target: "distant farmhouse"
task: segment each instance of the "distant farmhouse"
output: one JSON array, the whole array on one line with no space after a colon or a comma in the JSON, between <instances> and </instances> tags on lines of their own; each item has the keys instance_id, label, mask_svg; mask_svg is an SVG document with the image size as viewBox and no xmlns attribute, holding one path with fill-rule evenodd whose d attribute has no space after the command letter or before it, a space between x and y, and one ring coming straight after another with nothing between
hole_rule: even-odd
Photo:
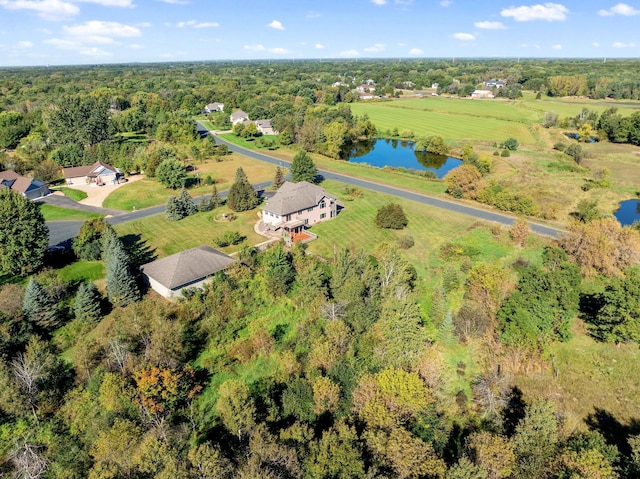
<instances>
[{"instance_id":1,"label":"distant farmhouse","mask_svg":"<svg viewBox=\"0 0 640 479\"><path fill-rule=\"evenodd\" d=\"M25 177L19 175L14 171L10 170L0 171L0 189L7 188L21 194L29 199L36 199L47 195L51 193L47 184L39 180Z\"/></svg>"},{"instance_id":2,"label":"distant farmhouse","mask_svg":"<svg viewBox=\"0 0 640 479\"><path fill-rule=\"evenodd\" d=\"M116 184L123 175L120 170L103 162L98 161L91 165L76 167L64 167L63 169L65 180L68 185L75 185L77 186L89 184L91 186L101 186L107 184Z\"/></svg>"},{"instance_id":3,"label":"distant farmhouse","mask_svg":"<svg viewBox=\"0 0 640 479\"><path fill-rule=\"evenodd\" d=\"M479 98L477 99L486 98L494 98L494 95L492 91L488 90L476 90L471 94L471 98Z\"/></svg>"},{"instance_id":4,"label":"distant farmhouse","mask_svg":"<svg viewBox=\"0 0 640 479\"><path fill-rule=\"evenodd\" d=\"M269 231L275 232L280 231L284 234L293 234L301 232L309 226L335 218L340 205L337 198L327 193L323 188L305 181L294 183L286 181L267 202L262 210L262 227Z\"/></svg>"},{"instance_id":5,"label":"distant farmhouse","mask_svg":"<svg viewBox=\"0 0 640 479\"><path fill-rule=\"evenodd\" d=\"M211 247L205 245L194 248L142 265L140 268L150 287L164 297L169 299L181 296L183 288L201 288L216 273L224 270L231 266L237 260Z\"/></svg>"},{"instance_id":6,"label":"distant farmhouse","mask_svg":"<svg viewBox=\"0 0 640 479\"><path fill-rule=\"evenodd\" d=\"M506 85L506 81L500 79L496 80L497 79L493 79L486 81L483 83L485 87L490 89L494 88L498 88L498 89L503 87Z\"/></svg>"},{"instance_id":7,"label":"distant farmhouse","mask_svg":"<svg viewBox=\"0 0 640 479\"><path fill-rule=\"evenodd\" d=\"M204 111L206 113L220 112L224 111L224 104L216 102L214 102L205 106Z\"/></svg>"}]
</instances>

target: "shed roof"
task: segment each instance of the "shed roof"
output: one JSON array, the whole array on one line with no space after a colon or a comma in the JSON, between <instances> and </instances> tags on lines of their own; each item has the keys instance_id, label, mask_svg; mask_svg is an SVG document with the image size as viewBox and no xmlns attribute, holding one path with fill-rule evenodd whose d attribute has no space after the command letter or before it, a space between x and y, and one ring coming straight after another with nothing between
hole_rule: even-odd
<instances>
[{"instance_id":1,"label":"shed roof","mask_svg":"<svg viewBox=\"0 0 640 479\"><path fill-rule=\"evenodd\" d=\"M139 268L145 275L172 290L178 289L203 279L229 267L235 260L231 257L209 246L203 245L143 265Z\"/></svg>"}]
</instances>

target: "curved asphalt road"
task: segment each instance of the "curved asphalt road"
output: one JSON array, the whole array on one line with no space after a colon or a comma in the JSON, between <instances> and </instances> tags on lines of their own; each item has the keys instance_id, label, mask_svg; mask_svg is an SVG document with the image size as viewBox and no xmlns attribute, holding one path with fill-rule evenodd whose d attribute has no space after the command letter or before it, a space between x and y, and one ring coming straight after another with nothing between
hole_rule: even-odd
<instances>
[{"instance_id":1,"label":"curved asphalt road","mask_svg":"<svg viewBox=\"0 0 640 479\"><path fill-rule=\"evenodd\" d=\"M447 200L412 192L398 188L323 170L319 170L319 174L324 178L414 201L433 207L443 209L473 217L480 220L493 222L508 226L512 225L517 219L504 214L478 208ZM78 233L83 221L56 221L47 223L49 230L49 245L67 245ZM198 132L203 136L212 135L218 144L225 144L232 151L257 160L280 166L290 167L290 163L255 151L245 149L219 138L200 123L196 121ZM165 205L143 209L133 212L122 212L106 219L110 224L115 225L165 212ZM556 238L566 231L529 221L528 223L532 232L541 235ZM269 186L270 182L253 185L256 190L261 190ZM220 196L225 197L228 192L221 192ZM193 198L196 205L200 198Z\"/></svg>"},{"instance_id":2,"label":"curved asphalt road","mask_svg":"<svg viewBox=\"0 0 640 479\"><path fill-rule=\"evenodd\" d=\"M512 225L517 219L504 214L486 210L439 198L411 192L406 190L332 172L319 170L319 174L325 179L333 180L363 188L414 201L430 206L474 217L478 219L497 223L508 226ZM203 135L209 134L213 135L217 143L227 145L230 150L257 160L281 166L291 166L288 162L237 146L214 135L205 128L202 124L198 123L198 131ZM556 238L566 231L530 221L528 223L532 232L541 235Z\"/></svg>"}]
</instances>

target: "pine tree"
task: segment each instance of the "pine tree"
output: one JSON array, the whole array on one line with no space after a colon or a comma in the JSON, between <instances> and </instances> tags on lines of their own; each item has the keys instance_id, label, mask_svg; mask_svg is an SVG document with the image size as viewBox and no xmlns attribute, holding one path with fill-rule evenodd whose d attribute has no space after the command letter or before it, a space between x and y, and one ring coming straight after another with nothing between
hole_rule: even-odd
<instances>
[{"instance_id":1,"label":"pine tree","mask_svg":"<svg viewBox=\"0 0 640 479\"><path fill-rule=\"evenodd\" d=\"M445 315L443 322L440 325L438 329L438 340L444 345L448 347L454 345L456 341L455 330L455 325L454 325L451 311L449 310Z\"/></svg>"},{"instance_id":2,"label":"pine tree","mask_svg":"<svg viewBox=\"0 0 640 479\"><path fill-rule=\"evenodd\" d=\"M119 238L116 237L111 243L109 250L105 250L106 276L106 286L108 297L111 302L114 306L124 306L139 299L139 292L134 275L132 274L130 262L129 258Z\"/></svg>"},{"instance_id":3,"label":"pine tree","mask_svg":"<svg viewBox=\"0 0 640 479\"><path fill-rule=\"evenodd\" d=\"M221 205L221 199L220 199L216 184L214 183L212 188L212 192L211 197L209 202L212 210L213 209L214 209Z\"/></svg>"},{"instance_id":4,"label":"pine tree","mask_svg":"<svg viewBox=\"0 0 640 479\"><path fill-rule=\"evenodd\" d=\"M193 202L191 195L187 191L183 189L177 199L179 209L181 213L183 218L191 215L197 213L197 208Z\"/></svg>"},{"instance_id":5,"label":"pine tree","mask_svg":"<svg viewBox=\"0 0 640 479\"><path fill-rule=\"evenodd\" d=\"M182 219L181 212L179 207L178 200L175 196L169 196L167 200L166 208L165 209L165 213L167 220L172 221L178 221Z\"/></svg>"},{"instance_id":6,"label":"pine tree","mask_svg":"<svg viewBox=\"0 0 640 479\"><path fill-rule=\"evenodd\" d=\"M291 165L291 176L294 183L305 181L312 183L317 183L318 172L312 159L307 153L306 151L302 151L296 154Z\"/></svg>"},{"instance_id":7,"label":"pine tree","mask_svg":"<svg viewBox=\"0 0 640 479\"><path fill-rule=\"evenodd\" d=\"M283 184L285 180L284 179L284 173L282 169L278 166L276 169L274 180L271 187L272 190L278 190Z\"/></svg>"},{"instance_id":8,"label":"pine tree","mask_svg":"<svg viewBox=\"0 0 640 479\"><path fill-rule=\"evenodd\" d=\"M84 282L80 284L77 292L74 305L74 313L76 318L81 320L94 321L98 320L101 316L101 307L100 303L101 297L95 285L91 282Z\"/></svg>"},{"instance_id":9,"label":"pine tree","mask_svg":"<svg viewBox=\"0 0 640 479\"><path fill-rule=\"evenodd\" d=\"M52 330L59 325L59 317L56 303L47 293L39 283L32 278L27 285L23 302L23 312L27 320L41 328L47 330Z\"/></svg>"},{"instance_id":10,"label":"pine tree","mask_svg":"<svg viewBox=\"0 0 640 479\"><path fill-rule=\"evenodd\" d=\"M242 168L238 168L236 172L236 177L234 182L229 191L227 203L230 209L237 212L247 211L257 206L259 200L254 190Z\"/></svg>"}]
</instances>

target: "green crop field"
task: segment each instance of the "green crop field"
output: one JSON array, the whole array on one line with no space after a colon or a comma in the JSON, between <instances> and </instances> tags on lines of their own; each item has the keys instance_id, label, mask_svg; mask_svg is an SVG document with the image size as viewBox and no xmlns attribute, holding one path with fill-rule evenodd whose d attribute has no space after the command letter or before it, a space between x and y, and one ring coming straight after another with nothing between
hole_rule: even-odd
<instances>
[{"instance_id":1,"label":"green crop field","mask_svg":"<svg viewBox=\"0 0 640 479\"><path fill-rule=\"evenodd\" d=\"M525 120L527 116L531 117L534 113L524 110L511 114L511 120L502 119L500 115L506 115L505 109L509 104L505 103L496 108L488 101L463 100L443 98L444 99L400 100L388 102L356 103L350 105L353 113L359 115L366 114L376 126L379 132L396 128L401 132L408 129L418 136L439 135L449 142L480 141L500 142L510 137L516 138L521 144L535 144L535 138ZM438 101L433 106L438 110L418 109L415 102L423 102L427 104L431 101ZM447 105L442 102L449 102L450 111L446 109Z\"/></svg>"},{"instance_id":2,"label":"green crop field","mask_svg":"<svg viewBox=\"0 0 640 479\"><path fill-rule=\"evenodd\" d=\"M547 97L541 100L525 100L518 103L519 107L537 111L541 114L547 111L557 113L560 118L577 116L583 108L600 113L606 109L612 107L617 108L620 115L627 116L640 109L640 101L626 101L574 99L556 98L551 98Z\"/></svg>"}]
</instances>

